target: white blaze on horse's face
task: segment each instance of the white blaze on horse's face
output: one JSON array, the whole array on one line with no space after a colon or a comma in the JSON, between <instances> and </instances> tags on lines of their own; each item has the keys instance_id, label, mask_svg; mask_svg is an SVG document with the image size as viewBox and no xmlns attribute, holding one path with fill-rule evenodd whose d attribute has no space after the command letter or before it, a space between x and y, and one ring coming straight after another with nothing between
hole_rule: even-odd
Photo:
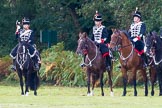
<instances>
[{"instance_id":1,"label":"white blaze on horse's face","mask_svg":"<svg viewBox=\"0 0 162 108\"><path fill-rule=\"evenodd\" d=\"M25 61L25 46L23 46L23 61Z\"/></svg>"}]
</instances>

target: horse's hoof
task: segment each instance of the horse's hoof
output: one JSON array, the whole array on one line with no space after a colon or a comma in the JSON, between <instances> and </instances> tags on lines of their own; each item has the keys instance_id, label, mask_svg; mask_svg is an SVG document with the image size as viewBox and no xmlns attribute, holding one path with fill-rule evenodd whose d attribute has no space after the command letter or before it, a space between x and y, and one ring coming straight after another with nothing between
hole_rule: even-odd
<instances>
[{"instance_id":1,"label":"horse's hoof","mask_svg":"<svg viewBox=\"0 0 162 108\"><path fill-rule=\"evenodd\" d=\"M114 93L112 92L110 92L110 96L113 97L114 95Z\"/></svg>"},{"instance_id":2,"label":"horse's hoof","mask_svg":"<svg viewBox=\"0 0 162 108\"><path fill-rule=\"evenodd\" d=\"M124 96L126 96L126 94L121 95Z\"/></svg>"},{"instance_id":3,"label":"horse's hoof","mask_svg":"<svg viewBox=\"0 0 162 108\"><path fill-rule=\"evenodd\" d=\"M89 94L88 92L87 96L91 96L90 92Z\"/></svg>"},{"instance_id":4,"label":"horse's hoof","mask_svg":"<svg viewBox=\"0 0 162 108\"><path fill-rule=\"evenodd\" d=\"M29 94L29 92L26 92L25 96L28 96Z\"/></svg>"},{"instance_id":5,"label":"horse's hoof","mask_svg":"<svg viewBox=\"0 0 162 108\"><path fill-rule=\"evenodd\" d=\"M37 96L37 93L34 93L35 96Z\"/></svg>"},{"instance_id":6,"label":"horse's hoof","mask_svg":"<svg viewBox=\"0 0 162 108\"><path fill-rule=\"evenodd\" d=\"M161 92L159 95L160 96L162 96Z\"/></svg>"},{"instance_id":7,"label":"horse's hoof","mask_svg":"<svg viewBox=\"0 0 162 108\"><path fill-rule=\"evenodd\" d=\"M88 93L87 96L94 96L94 92L90 92L92 93Z\"/></svg>"},{"instance_id":8,"label":"horse's hoof","mask_svg":"<svg viewBox=\"0 0 162 108\"><path fill-rule=\"evenodd\" d=\"M151 96L154 96L154 91L152 91L151 94Z\"/></svg>"}]
</instances>

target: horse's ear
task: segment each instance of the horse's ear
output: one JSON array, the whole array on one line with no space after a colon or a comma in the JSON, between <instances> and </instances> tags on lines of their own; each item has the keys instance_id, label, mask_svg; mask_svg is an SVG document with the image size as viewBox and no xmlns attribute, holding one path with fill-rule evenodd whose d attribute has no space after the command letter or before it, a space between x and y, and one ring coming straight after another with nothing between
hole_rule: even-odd
<instances>
[{"instance_id":1,"label":"horse's ear","mask_svg":"<svg viewBox=\"0 0 162 108\"><path fill-rule=\"evenodd\" d=\"M115 28L110 29L113 31L111 32L114 32L118 30Z\"/></svg>"},{"instance_id":2,"label":"horse's ear","mask_svg":"<svg viewBox=\"0 0 162 108\"><path fill-rule=\"evenodd\" d=\"M82 34L84 38L87 38L87 33L86 32L82 32L84 33Z\"/></svg>"},{"instance_id":3,"label":"horse's ear","mask_svg":"<svg viewBox=\"0 0 162 108\"><path fill-rule=\"evenodd\" d=\"M83 33L79 32L79 38L83 35L81 34Z\"/></svg>"}]
</instances>

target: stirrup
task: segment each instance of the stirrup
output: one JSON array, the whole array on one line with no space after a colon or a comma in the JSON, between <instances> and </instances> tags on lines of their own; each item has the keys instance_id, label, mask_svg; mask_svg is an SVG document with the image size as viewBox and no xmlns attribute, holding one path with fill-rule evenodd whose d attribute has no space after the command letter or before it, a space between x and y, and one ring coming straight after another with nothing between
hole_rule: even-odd
<instances>
[{"instance_id":1,"label":"stirrup","mask_svg":"<svg viewBox=\"0 0 162 108\"><path fill-rule=\"evenodd\" d=\"M37 62L34 66L34 70L37 71L39 70L39 64Z\"/></svg>"},{"instance_id":2,"label":"stirrup","mask_svg":"<svg viewBox=\"0 0 162 108\"><path fill-rule=\"evenodd\" d=\"M110 71L111 69L111 67L110 66L106 66L106 70Z\"/></svg>"},{"instance_id":3,"label":"stirrup","mask_svg":"<svg viewBox=\"0 0 162 108\"><path fill-rule=\"evenodd\" d=\"M143 68L147 68L148 66L145 62L143 65Z\"/></svg>"},{"instance_id":4,"label":"stirrup","mask_svg":"<svg viewBox=\"0 0 162 108\"><path fill-rule=\"evenodd\" d=\"M13 65L11 66L11 70L16 71L16 67L17 66Z\"/></svg>"},{"instance_id":5,"label":"stirrup","mask_svg":"<svg viewBox=\"0 0 162 108\"><path fill-rule=\"evenodd\" d=\"M82 63L81 62L80 67L84 68L82 67L85 67L85 65L86 64Z\"/></svg>"}]
</instances>

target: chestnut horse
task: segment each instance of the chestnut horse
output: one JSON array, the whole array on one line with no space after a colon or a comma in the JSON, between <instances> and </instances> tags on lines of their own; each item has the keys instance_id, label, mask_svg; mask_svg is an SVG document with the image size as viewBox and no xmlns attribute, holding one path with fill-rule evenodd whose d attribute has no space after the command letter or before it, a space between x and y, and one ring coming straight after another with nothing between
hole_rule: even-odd
<instances>
[{"instance_id":1,"label":"chestnut horse","mask_svg":"<svg viewBox=\"0 0 162 108\"><path fill-rule=\"evenodd\" d=\"M146 54L153 57L153 60L155 64L156 72L158 80L159 86L159 96L162 96L162 53L161 55L162 49L162 41L160 37L161 36L158 36L156 32L149 32L151 33L147 34L146 41Z\"/></svg>"},{"instance_id":2,"label":"chestnut horse","mask_svg":"<svg viewBox=\"0 0 162 108\"><path fill-rule=\"evenodd\" d=\"M105 59L103 58L101 53L99 49L95 44L89 37L88 39L87 33L83 32L82 34L80 31L79 36L78 44L76 52L78 54L84 55L85 51L86 52L86 56L85 61L87 77L88 77L87 80L88 89L87 96L92 96L93 94L93 93L95 82L96 78L95 80L96 75L99 79L100 78L101 94L103 96L104 96L103 85L103 74L106 70ZM112 81L112 66L111 64L111 69L108 71L107 69L108 74L110 89L110 95L113 96ZM91 80L90 76L92 76L92 93L90 90L90 84Z\"/></svg>"},{"instance_id":3,"label":"chestnut horse","mask_svg":"<svg viewBox=\"0 0 162 108\"><path fill-rule=\"evenodd\" d=\"M126 96L127 90L126 92L126 88L128 77L127 72L130 71L132 72L134 88L134 96L137 96L136 83L136 78L137 70L138 70L142 73L145 84L145 96L149 95L148 94L148 90L147 79L148 81L147 77L146 70L147 69L143 68L141 56L140 58L136 52L135 52L133 43L130 40L127 35L123 32L119 30L114 30L112 35L111 36L110 47L112 51L119 51L120 61L121 65L121 69L123 80L124 89L123 92L123 96ZM119 49L120 47L120 51Z\"/></svg>"}]
</instances>

